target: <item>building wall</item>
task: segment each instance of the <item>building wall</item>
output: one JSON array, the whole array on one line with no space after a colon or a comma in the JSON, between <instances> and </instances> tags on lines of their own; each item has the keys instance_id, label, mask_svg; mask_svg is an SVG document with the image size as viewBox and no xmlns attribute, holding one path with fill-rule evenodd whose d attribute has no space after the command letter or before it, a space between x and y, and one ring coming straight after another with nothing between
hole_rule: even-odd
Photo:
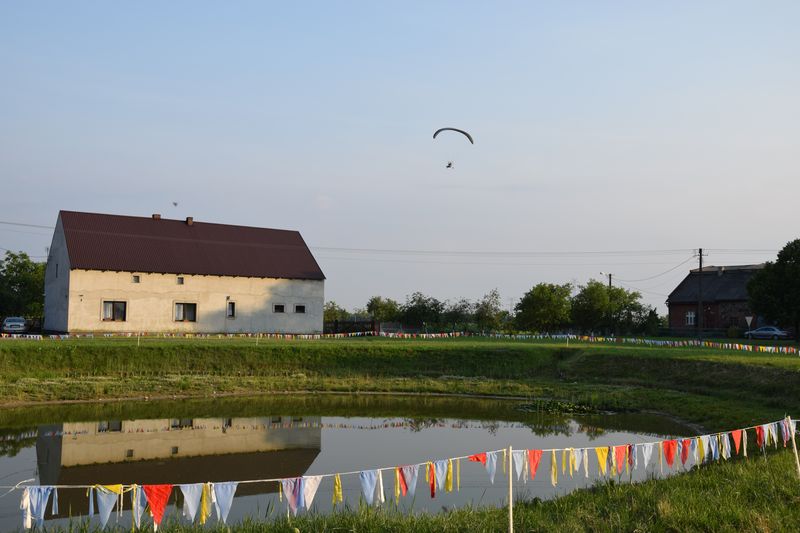
<instances>
[{"instance_id":1,"label":"building wall","mask_svg":"<svg viewBox=\"0 0 800 533\"><path fill-rule=\"evenodd\" d=\"M59 216L49 251L45 274L44 323L43 327L47 331L65 332L68 328L69 289L70 273L70 264L62 224Z\"/></svg>"},{"instance_id":2,"label":"building wall","mask_svg":"<svg viewBox=\"0 0 800 533\"><path fill-rule=\"evenodd\" d=\"M68 330L72 333L83 332L124 332L225 333L255 332L266 333L321 333L323 326L324 281L234 277L182 275L184 283L178 285L178 276L174 274L87 271L78 269L70 271L69 288ZM103 301L126 301L126 321L103 321ZM176 303L196 303L196 322L179 322L174 320ZM235 302L236 318L226 318L227 301ZM285 313L274 313L274 304L284 304ZM305 305L305 314L295 313L295 305ZM139 275L140 283L134 283L133 275Z\"/></svg>"},{"instance_id":3,"label":"building wall","mask_svg":"<svg viewBox=\"0 0 800 533\"><path fill-rule=\"evenodd\" d=\"M732 325L742 329L747 329L746 316L753 315L747 302L734 302L704 303L703 329L726 329ZM697 314L697 304L693 303L669 304L669 328L674 329L682 329L693 328L697 326L686 326L685 321L686 311L693 311ZM753 328L758 327L758 318L754 317L751 326Z\"/></svg>"},{"instance_id":4,"label":"building wall","mask_svg":"<svg viewBox=\"0 0 800 533\"><path fill-rule=\"evenodd\" d=\"M321 441L320 417L306 417L301 419L311 427L292 427L292 417L279 418L287 427L272 427L273 418L269 417L252 418L232 418L228 427L224 419L214 418L190 420L191 426L174 428L170 419L121 421L121 431L100 431L98 422L65 423L62 430L70 436L64 436L61 443L61 466L68 467L72 466L193 456L200 456L280 450L298 448L320 449Z\"/></svg>"}]
</instances>

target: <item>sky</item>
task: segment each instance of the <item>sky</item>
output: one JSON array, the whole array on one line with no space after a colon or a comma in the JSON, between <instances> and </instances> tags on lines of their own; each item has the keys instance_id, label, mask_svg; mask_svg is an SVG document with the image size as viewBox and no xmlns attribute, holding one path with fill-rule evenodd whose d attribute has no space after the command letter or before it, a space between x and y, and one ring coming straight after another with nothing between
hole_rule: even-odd
<instances>
[{"instance_id":1,"label":"sky","mask_svg":"<svg viewBox=\"0 0 800 533\"><path fill-rule=\"evenodd\" d=\"M169 218L300 230L326 275L326 298L352 309L376 294L400 300L416 290L444 300L477 299L496 287L508 307L539 282L584 284L591 277L641 291L644 302L665 313L665 297L697 262L696 248L707 249L706 264L731 265L774 260L778 250L800 235L796 223L800 160L800 3L793 1L563 1L543 2L392 1L380 2L1 2L0 15L0 221L54 226L59 209ZM0 224L0 249L22 250L43 261L52 234L48 229ZM436 128L448 126L469 130L476 144L453 132L431 139Z\"/></svg>"}]
</instances>

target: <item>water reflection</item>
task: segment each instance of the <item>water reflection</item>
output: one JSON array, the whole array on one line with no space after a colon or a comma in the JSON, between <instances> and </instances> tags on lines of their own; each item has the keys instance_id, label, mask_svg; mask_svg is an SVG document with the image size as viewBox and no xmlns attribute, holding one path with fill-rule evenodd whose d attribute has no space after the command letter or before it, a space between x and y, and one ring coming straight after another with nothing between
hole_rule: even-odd
<instances>
[{"instance_id":1,"label":"water reflection","mask_svg":"<svg viewBox=\"0 0 800 533\"><path fill-rule=\"evenodd\" d=\"M306 472L321 451L321 417L293 417L271 416L247 418L206 418L79 422L40 426L36 443L36 457L40 485L141 484L214 482L291 477ZM88 501L84 489L60 489L60 517L88 513ZM243 484L237 492L240 496L278 491L276 483Z\"/></svg>"},{"instance_id":2,"label":"water reflection","mask_svg":"<svg viewBox=\"0 0 800 533\"><path fill-rule=\"evenodd\" d=\"M665 418L641 414L569 416L516 410L513 402L468 399L335 397L319 396L219 400L212 402L167 402L138 405L83 405L26 411L0 411L0 484L11 484L34 477L34 483L64 485L186 483L286 478L418 463L512 446L516 449L601 446L650 441L667 436L691 435L691 429ZM416 500L399 501L399 509L431 512L473 504L503 505L508 493L500 463L497 481L492 485L482 465L462 461L459 490L430 499L425 490L422 469ZM277 483L239 484L229 524L248 516L264 516L264 509L272 509L273 515L285 512L285 503L278 501ZM563 477L555 488L549 482L549 458L543 458L539 476L525 484L515 484L516 497L550 498L593 483L596 477ZM59 501L59 520L88 513L86 489L59 489ZM16 493L0 500L0 531L19 529L19 500ZM313 503L316 512L325 513L331 510L332 481L325 478ZM357 507L361 494L358 476L342 476L346 504ZM168 515L175 516L182 503L179 490L174 490ZM637 471L633 480L656 474L652 469ZM126 511L119 522L124 528L131 525ZM386 477L387 498L394 480Z\"/></svg>"}]
</instances>

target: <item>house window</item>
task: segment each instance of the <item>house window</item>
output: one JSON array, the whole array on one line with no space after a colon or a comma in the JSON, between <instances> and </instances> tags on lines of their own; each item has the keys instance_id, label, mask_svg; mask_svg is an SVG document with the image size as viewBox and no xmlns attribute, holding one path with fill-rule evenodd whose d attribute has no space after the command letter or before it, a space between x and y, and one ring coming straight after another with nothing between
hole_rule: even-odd
<instances>
[{"instance_id":1,"label":"house window","mask_svg":"<svg viewBox=\"0 0 800 533\"><path fill-rule=\"evenodd\" d=\"M127 450L126 451L126 458L133 458L134 456L134 451L133 449L129 449Z\"/></svg>"},{"instance_id":2,"label":"house window","mask_svg":"<svg viewBox=\"0 0 800 533\"><path fill-rule=\"evenodd\" d=\"M305 314L306 310L306 306L304 305L295 305L295 313L304 314Z\"/></svg>"},{"instance_id":3,"label":"house window","mask_svg":"<svg viewBox=\"0 0 800 533\"><path fill-rule=\"evenodd\" d=\"M192 428L193 426L193 419L171 419L170 425L171 429L175 429Z\"/></svg>"},{"instance_id":4,"label":"house window","mask_svg":"<svg viewBox=\"0 0 800 533\"><path fill-rule=\"evenodd\" d=\"M137 284L141 283L140 282L140 275L133 275L132 278L132 283Z\"/></svg>"},{"instance_id":5,"label":"house window","mask_svg":"<svg viewBox=\"0 0 800 533\"><path fill-rule=\"evenodd\" d=\"M273 309L274 313L284 313L285 311L285 305L283 304L274 304Z\"/></svg>"},{"instance_id":6,"label":"house window","mask_svg":"<svg viewBox=\"0 0 800 533\"><path fill-rule=\"evenodd\" d=\"M57 262L55 265L55 277L58 278L59 266Z\"/></svg>"},{"instance_id":7,"label":"house window","mask_svg":"<svg viewBox=\"0 0 800 533\"><path fill-rule=\"evenodd\" d=\"M179 452L179 447L175 446L174 445L171 449L171 454L173 455L177 455Z\"/></svg>"},{"instance_id":8,"label":"house window","mask_svg":"<svg viewBox=\"0 0 800 533\"><path fill-rule=\"evenodd\" d=\"M126 302L122 301L103 301L103 321L126 321Z\"/></svg>"},{"instance_id":9,"label":"house window","mask_svg":"<svg viewBox=\"0 0 800 533\"><path fill-rule=\"evenodd\" d=\"M102 421L98 423L98 432L122 432L122 421Z\"/></svg>"},{"instance_id":10,"label":"house window","mask_svg":"<svg viewBox=\"0 0 800 533\"><path fill-rule=\"evenodd\" d=\"M192 322L196 322L196 304L192 303L175 303L175 321Z\"/></svg>"},{"instance_id":11,"label":"house window","mask_svg":"<svg viewBox=\"0 0 800 533\"><path fill-rule=\"evenodd\" d=\"M229 319L234 319L236 316L236 306L235 302L229 301L227 303L226 317Z\"/></svg>"},{"instance_id":12,"label":"house window","mask_svg":"<svg viewBox=\"0 0 800 533\"><path fill-rule=\"evenodd\" d=\"M695 311L687 311L685 317L685 325L689 326L693 326L696 325L696 315Z\"/></svg>"},{"instance_id":13,"label":"house window","mask_svg":"<svg viewBox=\"0 0 800 533\"><path fill-rule=\"evenodd\" d=\"M184 285L184 277L182 276L178 276L176 279L176 283L179 285Z\"/></svg>"}]
</instances>

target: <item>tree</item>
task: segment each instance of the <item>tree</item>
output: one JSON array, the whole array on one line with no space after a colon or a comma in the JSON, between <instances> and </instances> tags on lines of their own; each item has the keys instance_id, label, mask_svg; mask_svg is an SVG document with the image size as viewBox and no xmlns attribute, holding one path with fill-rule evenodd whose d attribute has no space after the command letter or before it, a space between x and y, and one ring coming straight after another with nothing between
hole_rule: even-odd
<instances>
[{"instance_id":1,"label":"tree","mask_svg":"<svg viewBox=\"0 0 800 533\"><path fill-rule=\"evenodd\" d=\"M521 330L543 332L553 332L569 324L571 304L570 298L573 286L569 283L561 285L548 283L539 283L526 293L515 306L517 325Z\"/></svg>"},{"instance_id":2,"label":"tree","mask_svg":"<svg viewBox=\"0 0 800 533\"><path fill-rule=\"evenodd\" d=\"M474 308L474 304L466 299L462 298L454 302L447 302L444 310L442 314L443 325L449 327L453 330L463 330L472 321Z\"/></svg>"},{"instance_id":3,"label":"tree","mask_svg":"<svg viewBox=\"0 0 800 533\"><path fill-rule=\"evenodd\" d=\"M626 334L641 330L647 318L647 310L641 303L641 294L636 291L630 291L620 287L609 287L607 289L609 296L609 307L607 311L608 320L606 326L611 333L618 334Z\"/></svg>"},{"instance_id":4,"label":"tree","mask_svg":"<svg viewBox=\"0 0 800 533\"><path fill-rule=\"evenodd\" d=\"M474 314L477 327L482 331L495 331L501 328L502 322L502 314L500 294L497 289L493 289L480 300L476 303Z\"/></svg>"},{"instance_id":5,"label":"tree","mask_svg":"<svg viewBox=\"0 0 800 533\"><path fill-rule=\"evenodd\" d=\"M441 317L444 306L445 305L434 297L429 297L419 292L414 292L411 296L407 296L406 303L401 307L402 315L402 321L407 325L418 328L427 327L436 327L441 321Z\"/></svg>"},{"instance_id":6,"label":"tree","mask_svg":"<svg viewBox=\"0 0 800 533\"><path fill-rule=\"evenodd\" d=\"M329 301L324 304L324 322L332 322L336 320L342 321L348 318L349 314L344 308L339 306L335 301Z\"/></svg>"},{"instance_id":7,"label":"tree","mask_svg":"<svg viewBox=\"0 0 800 533\"><path fill-rule=\"evenodd\" d=\"M573 323L577 328L583 332L595 332L600 331L606 321L609 308L609 294L605 284L596 280L592 279L586 285L580 286L579 291L572 300L571 313Z\"/></svg>"},{"instance_id":8,"label":"tree","mask_svg":"<svg viewBox=\"0 0 800 533\"><path fill-rule=\"evenodd\" d=\"M22 252L16 253L7 250L4 259L0 260L0 316L18 315L29 317L39 317L43 315L44 305L44 287L45 263L39 263L32 261L28 255Z\"/></svg>"},{"instance_id":9,"label":"tree","mask_svg":"<svg viewBox=\"0 0 800 533\"><path fill-rule=\"evenodd\" d=\"M800 238L786 244L779 253L775 262L767 262L764 268L753 275L747 287L751 307L753 312L777 323L793 326L796 338L800 333Z\"/></svg>"},{"instance_id":10,"label":"tree","mask_svg":"<svg viewBox=\"0 0 800 533\"><path fill-rule=\"evenodd\" d=\"M389 298L385 299L379 296L373 296L368 301L366 305L366 311L371 315L373 319L379 322L393 322L399 320L401 312L399 303Z\"/></svg>"}]
</instances>

